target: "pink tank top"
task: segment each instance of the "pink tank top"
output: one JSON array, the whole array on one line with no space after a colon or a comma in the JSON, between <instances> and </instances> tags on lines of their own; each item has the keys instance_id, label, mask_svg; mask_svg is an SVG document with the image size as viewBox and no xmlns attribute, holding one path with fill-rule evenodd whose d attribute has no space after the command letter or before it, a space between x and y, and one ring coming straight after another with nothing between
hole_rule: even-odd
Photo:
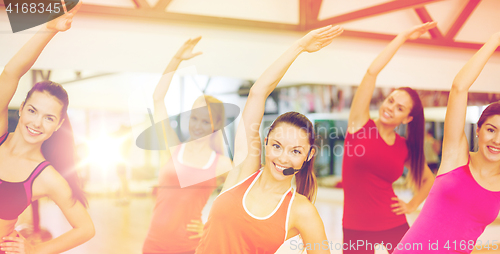
<instances>
[{"instance_id":1,"label":"pink tank top","mask_svg":"<svg viewBox=\"0 0 500 254\"><path fill-rule=\"evenodd\" d=\"M290 210L295 194L292 188L285 192L275 210L269 215L265 217L257 217L251 214L245 207L245 197L257 179L262 173L262 171L258 171L235 186L220 194L214 202L199 245L196 250L196 254L237 254L249 253L256 254L274 254L283 243L287 236L287 227Z\"/></svg>"},{"instance_id":2,"label":"pink tank top","mask_svg":"<svg viewBox=\"0 0 500 254\"><path fill-rule=\"evenodd\" d=\"M164 167L165 173L160 175L159 184L156 201L148 234L143 246L143 253L174 253L194 251L200 239L190 239L188 238L196 233L185 230L188 224L191 224L191 220L201 220L202 211L208 200L211 194L216 187L216 169L219 155L214 152L204 168L196 168L185 165L180 162L178 158L182 158L183 145L177 151L172 154L171 158ZM180 180L190 178L197 184L181 188Z\"/></svg>"},{"instance_id":3,"label":"pink tank top","mask_svg":"<svg viewBox=\"0 0 500 254\"><path fill-rule=\"evenodd\" d=\"M498 216L500 209L500 192L490 191L485 189L477 183L471 174L468 163L465 165L457 168L451 171L436 177L434 184L417 219L403 238L400 243L394 254L399 253L471 253L478 238L482 233L487 225L493 222ZM420 247L419 251L414 249Z\"/></svg>"}]
</instances>

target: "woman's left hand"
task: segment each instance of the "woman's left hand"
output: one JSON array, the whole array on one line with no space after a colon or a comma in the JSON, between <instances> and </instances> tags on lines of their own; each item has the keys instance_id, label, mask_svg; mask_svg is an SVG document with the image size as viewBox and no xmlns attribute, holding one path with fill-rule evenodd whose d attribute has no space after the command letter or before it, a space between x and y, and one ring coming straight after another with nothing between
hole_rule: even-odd
<instances>
[{"instance_id":1,"label":"woman's left hand","mask_svg":"<svg viewBox=\"0 0 500 254\"><path fill-rule=\"evenodd\" d=\"M411 212L415 211L415 208L411 206L407 203L396 197L394 197L391 199L397 203L395 203L391 204L392 210L392 212L396 213L397 215L413 213Z\"/></svg>"},{"instance_id":2,"label":"woman's left hand","mask_svg":"<svg viewBox=\"0 0 500 254\"><path fill-rule=\"evenodd\" d=\"M193 232L197 233L188 237L191 239L201 238L203 231L204 224L199 220L191 220L191 223L193 224L188 224L187 227L187 231Z\"/></svg>"},{"instance_id":3,"label":"woman's left hand","mask_svg":"<svg viewBox=\"0 0 500 254\"><path fill-rule=\"evenodd\" d=\"M0 250L4 251L7 254L33 254L35 253L35 249L33 245L21 235L18 233L18 237L8 236L1 239L5 242L0 243Z\"/></svg>"},{"instance_id":4,"label":"woman's left hand","mask_svg":"<svg viewBox=\"0 0 500 254\"><path fill-rule=\"evenodd\" d=\"M82 4L82 0L77 3L73 2L69 2L64 4L60 9L60 11L65 11L65 14L62 15L50 21L46 24L46 27L51 30L62 32L66 31L70 29L72 24L73 18L76 13L80 8ZM66 12L67 9L71 9L70 11ZM52 15L56 15L59 13L55 13Z\"/></svg>"},{"instance_id":5,"label":"woman's left hand","mask_svg":"<svg viewBox=\"0 0 500 254\"><path fill-rule=\"evenodd\" d=\"M425 33L431 29L435 28L437 26L437 22L435 21L431 22L427 22L423 24L415 26L403 32L403 33L407 39L412 40L414 40L418 38Z\"/></svg>"},{"instance_id":6,"label":"woman's left hand","mask_svg":"<svg viewBox=\"0 0 500 254\"><path fill-rule=\"evenodd\" d=\"M198 52L194 53L193 51L195 47L202 37L200 36L193 39L190 39L185 42L179 49L174 57L180 60L188 60L202 54L202 52Z\"/></svg>"}]
</instances>

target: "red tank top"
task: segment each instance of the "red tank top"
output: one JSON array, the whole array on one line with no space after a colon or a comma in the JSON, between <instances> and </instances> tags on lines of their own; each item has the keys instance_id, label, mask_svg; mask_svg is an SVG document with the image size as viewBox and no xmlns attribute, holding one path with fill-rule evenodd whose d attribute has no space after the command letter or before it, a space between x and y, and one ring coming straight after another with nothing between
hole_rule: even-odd
<instances>
[{"instance_id":1,"label":"red tank top","mask_svg":"<svg viewBox=\"0 0 500 254\"><path fill-rule=\"evenodd\" d=\"M194 251L200 239L187 239L196 233L185 230L188 224L191 224L191 220L201 220L202 211L208 200L211 194L216 187L216 169L219 155L214 152L204 168L195 168L183 164L178 158L182 158L183 145L178 150L174 152L169 160L162 170L166 173L160 175L156 203L153 211L151 223L148 234L143 246L143 253L173 253ZM181 188L180 180L191 178L196 184Z\"/></svg>"},{"instance_id":2,"label":"red tank top","mask_svg":"<svg viewBox=\"0 0 500 254\"><path fill-rule=\"evenodd\" d=\"M291 188L285 192L275 210L269 215L265 217L257 217L251 214L244 205L246 196L258 177L263 173L259 171L246 179L219 195L214 202L210 212L208 220L205 226L202 238L196 251L196 254L204 254L208 253L227 254L245 253L260 254L271 254L275 253L285 240L287 235L289 212L295 193Z\"/></svg>"},{"instance_id":3,"label":"red tank top","mask_svg":"<svg viewBox=\"0 0 500 254\"><path fill-rule=\"evenodd\" d=\"M344 202L343 225L344 228L355 230L376 231L384 230L396 227L406 223L406 219L405 215L397 215L393 212L391 206L394 202L391 198L396 197L392 185L402 174L404 169L404 164L408 155L408 150L406 144L405 139L397 134L394 145L388 145L381 137L373 120L370 119L363 127L354 134L348 133L345 138L343 163L342 168L342 182L344 190Z\"/></svg>"}]
</instances>

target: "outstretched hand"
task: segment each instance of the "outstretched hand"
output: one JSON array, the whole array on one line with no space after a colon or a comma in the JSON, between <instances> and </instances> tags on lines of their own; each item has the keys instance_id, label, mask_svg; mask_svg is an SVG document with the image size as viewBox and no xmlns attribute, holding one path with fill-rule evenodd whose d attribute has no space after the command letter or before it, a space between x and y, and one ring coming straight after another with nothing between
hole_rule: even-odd
<instances>
[{"instance_id":1,"label":"outstretched hand","mask_svg":"<svg viewBox=\"0 0 500 254\"><path fill-rule=\"evenodd\" d=\"M309 52L309 53L317 51L327 46L332 42L334 38L342 34L343 30L342 26L336 26L330 25L325 27L314 30L305 35L304 37L299 40L299 44L303 49L305 51Z\"/></svg>"},{"instance_id":2,"label":"outstretched hand","mask_svg":"<svg viewBox=\"0 0 500 254\"><path fill-rule=\"evenodd\" d=\"M434 21L433 22L429 22L419 25L413 27L403 32L405 35L407 39L412 40L419 38L422 34L426 33L427 31L436 27L438 22Z\"/></svg>"},{"instance_id":3,"label":"outstretched hand","mask_svg":"<svg viewBox=\"0 0 500 254\"><path fill-rule=\"evenodd\" d=\"M66 31L70 29L75 14L80 8L82 4L82 0L77 3L70 1L66 3L66 1L64 1L63 8L60 10L65 12L65 14L59 17L48 22L46 26L49 29L54 30L60 32ZM71 9L69 12L65 10L68 10Z\"/></svg>"},{"instance_id":4,"label":"outstretched hand","mask_svg":"<svg viewBox=\"0 0 500 254\"><path fill-rule=\"evenodd\" d=\"M202 54L202 52L199 52L193 53L194 48L200 40L201 36L198 37L193 39L190 39L183 44L174 57L180 60L188 60Z\"/></svg>"}]
</instances>

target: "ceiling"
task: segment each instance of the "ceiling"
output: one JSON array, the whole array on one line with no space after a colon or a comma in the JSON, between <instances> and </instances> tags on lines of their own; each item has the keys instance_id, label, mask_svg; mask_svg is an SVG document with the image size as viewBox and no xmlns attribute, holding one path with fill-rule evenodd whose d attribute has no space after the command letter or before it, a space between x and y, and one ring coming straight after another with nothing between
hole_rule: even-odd
<instances>
[{"instance_id":1,"label":"ceiling","mask_svg":"<svg viewBox=\"0 0 500 254\"><path fill-rule=\"evenodd\" d=\"M229 77L241 80L255 80L289 45L302 36L308 30L327 24L342 24L347 31L319 54L304 54L293 64L280 84L316 84L357 85L371 62L394 36L405 29L429 20L439 21L437 29L422 38L402 47L391 62L380 75L377 85L381 87L409 86L426 90L449 90L450 84L457 72L491 34L500 30L500 0L342 0L146 0L85 0L80 13L76 16L71 31L59 35L49 44L35 64L34 69L53 70L53 79L66 84L72 94L77 94L72 104L81 107L93 107L118 109L127 107L124 87L133 87L142 84L154 85L171 57L187 38L202 34L203 38L196 48L205 54L187 62L191 66L195 66L199 74L211 77ZM12 34L6 13L0 10L0 66L4 65L12 56L32 35L35 29ZM499 80L500 54L496 53L491 59L471 90L482 92L500 92ZM30 78L26 76L24 84L14 98L13 105L19 104L32 83ZM75 79L75 69L81 76ZM88 97L95 97L90 104Z\"/></svg>"},{"instance_id":2,"label":"ceiling","mask_svg":"<svg viewBox=\"0 0 500 254\"><path fill-rule=\"evenodd\" d=\"M344 36L389 40L396 34L410 26L429 21L438 21L438 26L420 39L415 43L452 47L477 49L484 43L491 34L500 30L500 23L497 19L500 15L500 1L496 0L387 0L267 0L121 0L85 0L81 12L161 19L178 22L189 22L230 26L250 27L297 31L305 31L331 24L342 24L346 30Z\"/></svg>"}]
</instances>

